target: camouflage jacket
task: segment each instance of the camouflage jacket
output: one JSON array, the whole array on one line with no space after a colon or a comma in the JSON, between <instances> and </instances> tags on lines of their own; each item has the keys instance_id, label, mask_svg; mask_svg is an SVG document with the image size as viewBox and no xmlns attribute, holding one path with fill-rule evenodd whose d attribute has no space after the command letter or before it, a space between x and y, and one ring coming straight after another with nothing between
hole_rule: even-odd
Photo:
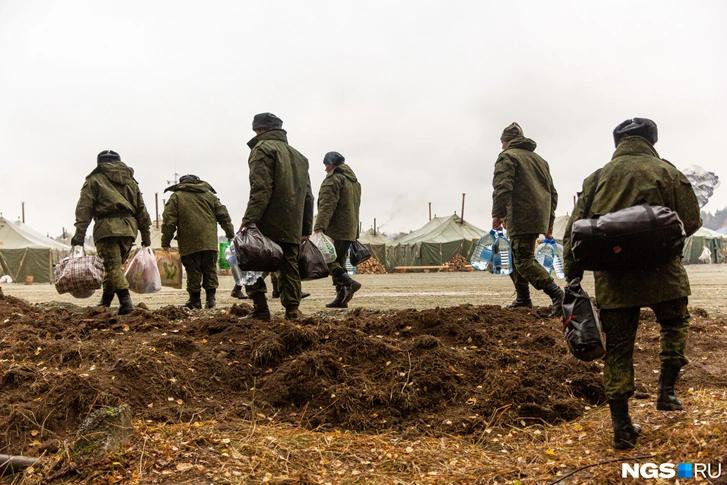
<instances>
[{"instance_id":1,"label":"camouflage jacket","mask_svg":"<svg viewBox=\"0 0 727 485\"><path fill-rule=\"evenodd\" d=\"M361 187L352 169L345 162L329 172L321 185L318 200L318 210L314 230L321 230L327 235L335 240L352 241L357 239L359 227L359 211L361 196Z\"/></svg>"},{"instance_id":2,"label":"camouflage jacket","mask_svg":"<svg viewBox=\"0 0 727 485\"><path fill-rule=\"evenodd\" d=\"M691 185L685 176L669 162L661 159L652 145L646 140L636 135L621 140L610 162L597 172L585 179L576 206L567 226L564 241L564 255L566 272L571 278L583 272L578 270L573 260L570 237L573 223L577 220L605 214L643 203L665 206L677 212L683 223L688 236L694 233L701 225L700 208ZM672 260L658 268L629 271L595 272L596 298L601 309L611 309L644 306L688 296L690 292L689 280L679 255ZM589 204L591 209L586 213Z\"/></svg>"},{"instance_id":3,"label":"camouflage jacket","mask_svg":"<svg viewBox=\"0 0 727 485\"><path fill-rule=\"evenodd\" d=\"M173 193L165 205L163 216L161 247L169 247L176 231L180 254L183 256L202 251L218 251L217 226L218 222L224 231L227 238L231 240L234 236L234 229L227 208L221 203L214 190L207 182L201 181L194 183L180 183L165 189Z\"/></svg>"}]
</instances>

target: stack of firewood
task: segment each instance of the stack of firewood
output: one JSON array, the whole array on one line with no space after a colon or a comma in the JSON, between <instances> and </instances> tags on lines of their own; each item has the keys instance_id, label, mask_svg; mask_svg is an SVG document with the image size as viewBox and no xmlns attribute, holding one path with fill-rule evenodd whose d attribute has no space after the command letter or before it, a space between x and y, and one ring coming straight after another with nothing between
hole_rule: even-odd
<instances>
[{"instance_id":1,"label":"stack of firewood","mask_svg":"<svg viewBox=\"0 0 727 485\"><path fill-rule=\"evenodd\" d=\"M446 268L446 271L459 272L470 271L469 266L468 268L469 262L461 255L456 255L445 264Z\"/></svg>"},{"instance_id":2,"label":"stack of firewood","mask_svg":"<svg viewBox=\"0 0 727 485\"><path fill-rule=\"evenodd\" d=\"M387 272L385 268L379 261L376 257L372 256L372 257L365 261L360 264L356 267L358 274L386 274Z\"/></svg>"}]
</instances>

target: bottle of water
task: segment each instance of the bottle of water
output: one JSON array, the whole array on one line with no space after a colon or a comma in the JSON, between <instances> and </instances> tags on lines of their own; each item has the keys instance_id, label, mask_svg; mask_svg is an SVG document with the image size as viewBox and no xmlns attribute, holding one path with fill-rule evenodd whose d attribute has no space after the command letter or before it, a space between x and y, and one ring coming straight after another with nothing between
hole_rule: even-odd
<instances>
[{"instance_id":1,"label":"bottle of water","mask_svg":"<svg viewBox=\"0 0 727 485\"><path fill-rule=\"evenodd\" d=\"M559 244L556 244L556 254L554 259L553 268L556 276L560 279L564 279L565 277L564 267L563 246Z\"/></svg>"},{"instance_id":2,"label":"bottle of water","mask_svg":"<svg viewBox=\"0 0 727 485\"><path fill-rule=\"evenodd\" d=\"M236 254L233 246L231 244L225 251L225 256L228 263L231 269L232 274L236 285L242 285L241 281L242 279L242 271L238 266Z\"/></svg>"},{"instance_id":3,"label":"bottle of water","mask_svg":"<svg viewBox=\"0 0 727 485\"><path fill-rule=\"evenodd\" d=\"M475 270L484 271L490 269L493 262L493 250L496 234L494 230L487 233L479 240L474 249L470 261L471 265Z\"/></svg>"},{"instance_id":4,"label":"bottle of water","mask_svg":"<svg viewBox=\"0 0 727 485\"><path fill-rule=\"evenodd\" d=\"M496 247L496 256L497 264L493 273L500 275L510 275L513 270L513 264L511 247L509 241L502 232L497 232L497 238L495 243Z\"/></svg>"},{"instance_id":5,"label":"bottle of water","mask_svg":"<svg viewBox=\"0 0 727 485\"><path fill-rule=\"evenodd\" d=\"M551 239L546 239L537 247L535 257L539 264L546 270L549 275L553 272L554 266L554 262L556 255L556 242Z\"/></svg>"},{"instance_id":6,"label":"bottle of water","mask_svg":"<svg viewBox=\"0 0 727 485\"><path fill-rule=\"evenodd\" d=\"M261 278L264 272L254 271L243 271L241 277L241 284L245 286L249 286L255 284L257 280Z\"/></svg>"}]
</instances>

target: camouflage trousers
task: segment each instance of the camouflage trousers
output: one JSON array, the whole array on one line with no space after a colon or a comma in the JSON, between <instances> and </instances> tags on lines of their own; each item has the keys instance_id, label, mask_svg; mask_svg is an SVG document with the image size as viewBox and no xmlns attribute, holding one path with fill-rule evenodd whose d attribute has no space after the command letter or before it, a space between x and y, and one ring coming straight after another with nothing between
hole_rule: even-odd
<instances>
[{"instance_id":1,"label":"camouflage trousers","mask_svg":"<svg viewBox=\"0 0 727 485\"><path fill-rule=\"evenodd\" d=\"M217 251L210 250L200 251L182 256L181 259L187 274L187 291L192 292L200 292L202 287L206 290L211 289L216 289L218 285L217 265L218 255Z\"/></svg>"},{"instance_id":2,"label":"camouflage trousers","mask_svg":"<svg viewBox=\"0 0 727 485\"><path fill-rule=\"evenodd\" d=\"M606 338L606 350L604 374L605 395L610 399L628 397L634 394L634 379L633 356L640 311L639 307L601 310L600 315ZM688 300L686 297L650 305L661 327L660 334L660 359L662 363L672 363L681 367L688 363L685 353L688 334L688 324L690 316L687 307Z\"/></svg>"},{"instance_id":3,"label":"camouflage trousers","mask_svg":"<svg viewBox=\"0 0 727 485\"><path fill-rule=\"evenodd\" d=\"M283 259L280 267L277 273L277 283L280 295L282 305L286 308L296 307L300 304L301 296L301 281L298 264L299 252L300 244L295 244L276 242L283 249ZM254 299L256 295L264 294L268 291L264 280L269 273L265 273L252 285L246 285L246 292L249 297Z\"/></svg>"},{"instance_id":4,"label":"camouflage trousers","mask_svg":"<svg viewBox=\"0 0 727 485\"><path fill-rule=\"evenodd\" d=\"M95 241L96 248L98 256L103 259L105 274L103 284L104 291L109 292L114 292L118 290L128 289L129 286L123 271L123 264L128 257L134 242L134 238L128 237L108 237Z\"/></svg>"},{"instance_id":5,"label":"camouflage trousers","mask_svg":"<svg viewBox=\"0 0 727 485\"><path fill-rule=\"evenodd\" d=\"M529 235L515 236L511 238L511 247L515 266L510 276L516 288L521 288L523 292L528 290L530 284L537 289L542 290L554 281L546 271L535 259L535 247L538 236L537 234Z\"/></svg>"},{"instance_id":6,"label":"camouflage trousers","mask_svg":"<svg viewBox=\"0 0 727 485\"><path fill-rule=\"evenodd\" d=\"M335 240L334 245L337 255L336 260L328 264L328 269L335 287L343 283L341 276L347 272L345 266L348 255L349 249L353 241Z\"/></svg>"}]
</instances>

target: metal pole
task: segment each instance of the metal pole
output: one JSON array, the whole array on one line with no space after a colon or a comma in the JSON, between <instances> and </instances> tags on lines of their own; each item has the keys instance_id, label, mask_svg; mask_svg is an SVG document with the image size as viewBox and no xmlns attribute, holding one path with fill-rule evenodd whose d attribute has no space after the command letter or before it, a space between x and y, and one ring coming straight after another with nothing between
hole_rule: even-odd
<instances>
[{"instance_id":1,"label":"metal pole","mask_svg":"<svg viewBox=\"0 0 727 485\"><path fill-rule=\"evenodd\" d=\"M464 222L464 216L465 198L466 193L462 193L462 201L460 217L461 219L460 224L463 224Z\"/></svg>"},{"instance_id":2,"label":"metal pole","mask_svg":"<svg viewBox=\"0 0 727 485\"><path fill-rule=\"evenodd\" d=\"M21 219L22 223L24 223L26 222L25 213L25 202L21 202Z\"/></svg>"},{"instance_id":3,"label":"metal pole","mask_svg":"<svg viewBox=\"0 0 727 485\"><path fill-rule=\"evenodd\" d=\"M373 227L374 231L374 235L378 234L377 233L377 227L376 218L374 218Z\"/></svg>"},{"instance_id":4,"label":"metal pole","mask_svg":"<svg viewBox=\"0 0 727 485\"><path fill-rule=\"evenodd\" d=\"M159 229L159 202L158 193L155 193L155 204L156 220L155 218L156 224L156 229Z\"/></svg>"},{"instance_id":5,"label":"metal pole","mask_svg":"<svg viewBox=\"0 0 727 485\"><path fill-rule=\"evenodd\" d=\"M429 221L433 220L432 219L432 204L430 201L428 204L428 211Z\"/></svg>"}]
</instances>

